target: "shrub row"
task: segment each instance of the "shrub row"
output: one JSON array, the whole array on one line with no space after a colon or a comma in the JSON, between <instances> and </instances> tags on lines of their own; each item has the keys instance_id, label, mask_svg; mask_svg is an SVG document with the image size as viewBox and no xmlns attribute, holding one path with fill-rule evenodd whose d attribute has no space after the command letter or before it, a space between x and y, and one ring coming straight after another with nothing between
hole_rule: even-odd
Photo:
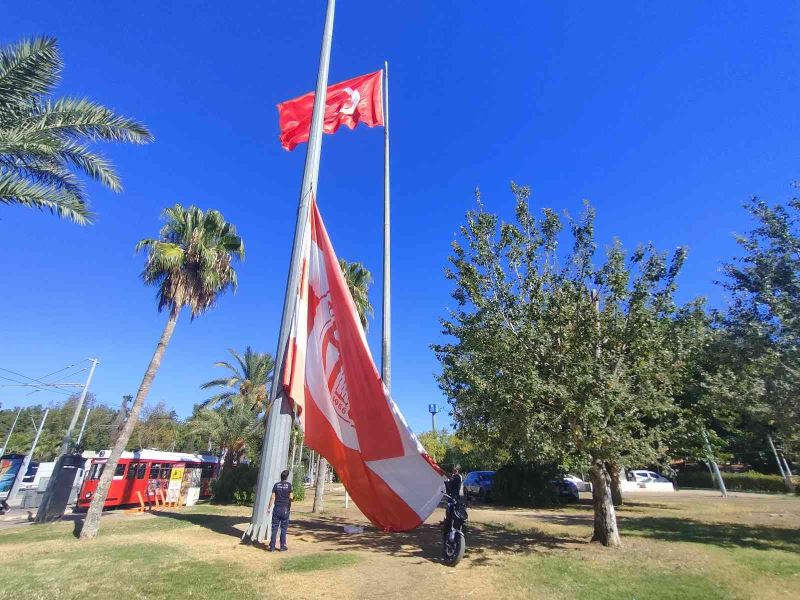
<instances>
[{"instance_id":1,"label":"shrub row","mask_svg":"<svg viewBox=\"0 0 800 600\"><path fill-rule=\"evenodd\" d=\"M258 475L258 467L251 465L240 465L232 468L225 469L213 485L214 501L223 504L252 505L254 501L255 491ZM302 466L294 471L293 478L294 499L298 501L305 499L305 488L303 484L305 470Z\"/></svg>"},{"instance_id":2,"label":"shrub row","mask_svg":"<svg viewBox=\"0 0 800 600\"><path fill-rule=\"evenodd\" d=\"M786 490L783 478L778 475L761 474L754 471L736 473L722 473L726 488L730 491L773 492L785 492ZM709 471L688 471L678 473L677 481L679 487L698 488L705 488L710 489L716 487Z\"/></svg>"},{"instance_id":3,"label":"shrub row","mask_svg":"<svg viewBox=\"0 0 800 600\"><path fill-rule=\"evenodd\" d=\"M559 470L552 464L516 463L501 467L496 473L491 492L491 500L496 503L505 505L542 507L560 504L561 500L551 481L559 477Z\"/></svg>"}]
</instances>

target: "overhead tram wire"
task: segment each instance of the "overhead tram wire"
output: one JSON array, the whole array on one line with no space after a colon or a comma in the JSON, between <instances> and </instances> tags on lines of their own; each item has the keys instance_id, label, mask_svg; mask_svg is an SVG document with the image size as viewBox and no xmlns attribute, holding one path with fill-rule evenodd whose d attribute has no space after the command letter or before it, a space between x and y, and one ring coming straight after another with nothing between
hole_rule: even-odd
<instances>
[{"instance_id":1,"label":"overhead tram wire","mask_svg":"<svg viewBox=\"0 0 800 600\"><path fill-rule=\"evenodd\" d=\"M38 390L52 391L70 396L70 393L57 387L54 387L47 384L43 386L13 379L0 375L0 379L13 382L12 384L0 384L0 387L32 387Z\"/></svg>"}]
</instances>

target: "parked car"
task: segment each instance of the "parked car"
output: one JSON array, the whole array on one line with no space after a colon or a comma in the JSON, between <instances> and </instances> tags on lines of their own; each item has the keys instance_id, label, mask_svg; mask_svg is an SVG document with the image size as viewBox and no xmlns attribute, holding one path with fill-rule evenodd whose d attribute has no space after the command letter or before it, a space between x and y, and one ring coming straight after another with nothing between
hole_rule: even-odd
<instances>
[{"instance_id":1,"label":"parked car","mask_svg":"<svg viewBox=\"0 0 800 600\"><path fill-rule=\"evenodd\" d=\"M638 482L649 482L672 483L671 480L655 472L647 470L632 470L628 472L633 476L633 481Z\"/></svg>"},{"instance_id":2,"label":"parked car","mask_svg":"<svg viewBox=\"0 0 800 600\"><path fill-rule=\"evenodd\" d=\"M551 483L562 500L568 503L578 502L580 500L579 489L575 482L566 478L552 480Z\"/></svg>"},{"instance_id":3,"label":"parked car","mask_svg":"<svg viewBox=\"0 0 800 600\"><path fill-rule=\"evenodd\" d=\"M495 471L474 471L467 474L463 481L464 495L466 499L477 499L483 502L491 501L491 491L493 486Z\"/></svg>"},{"instance_id":4,"label":"parked car","mask_svg":"<svg viewBox=\"0 0 800 600\"><path fill-rule=\"evenodd\" d=\"M579 492L592 492L591 484L577 476L570 474L564 475L564 479L570 481L575 484Z\"/></svg>"}]
</instances>

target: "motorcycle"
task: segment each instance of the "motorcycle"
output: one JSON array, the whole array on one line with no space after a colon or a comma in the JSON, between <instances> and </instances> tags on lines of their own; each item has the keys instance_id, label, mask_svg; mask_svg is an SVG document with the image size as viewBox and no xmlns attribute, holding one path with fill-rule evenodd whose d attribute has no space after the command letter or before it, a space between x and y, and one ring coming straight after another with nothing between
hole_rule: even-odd
<instances>
[{"instance_id":1,"label":"motorcycle","mask_svg":"<svg viewBox=\"0 0 800 600\"><path fill-rule=\"evenodd\" d=\"M443 494L447 501L446 515L442 525L443 546L442 555L443 560L447 565L455 566L464 556L466 545L464 534L464 525L468 518L468 514L465 504L458 499L447 494Z\"/></svg>"}]
</instances>

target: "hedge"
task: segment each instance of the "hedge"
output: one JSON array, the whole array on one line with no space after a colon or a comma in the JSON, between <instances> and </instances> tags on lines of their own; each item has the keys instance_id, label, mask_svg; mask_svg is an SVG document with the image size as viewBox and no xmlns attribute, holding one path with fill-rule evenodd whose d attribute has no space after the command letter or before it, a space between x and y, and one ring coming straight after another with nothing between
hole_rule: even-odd
<instances>
[{"instance_id":1,"label":"hedge","mask_svg":"<svg viewBox=\"0 0 800 600\"><path fill-rule=\"evenodd\" d=\"M562 500L551 482L560 476L559 470L551 464L515 463L501 467L495 474L491 494L491 501L500 504L514 506L526 506L543 507L561 504Z\"/></svg>"},{"instance_id":2,"label":"hedge","mask_svg":"<svg viewBox=\"0 0 800 600\"><path fill-rule=\"evenodd\" d=\"M223 504L233 503L241 505L252 504L255 492L255 487L258 475L258 468L249 464L247 465L241 465L223 470L220 476L213 484L214 501Z\"/></svg>"},{"instance_id":3,"label":"hedge","mask_svg":"<svg viewBox=\"0 0 800 600\"><path fill-rule=\"evenodd\" d=\"M722 476L726 487L730 491L774 492L785 493L786 489L784 479L778 475L770 475L758 473L753 471L733 473L722 472ZM687 471L678 473L677 480L679 487L712 489L717 486L708 471Z\"/></svg>"}]
</instances>

